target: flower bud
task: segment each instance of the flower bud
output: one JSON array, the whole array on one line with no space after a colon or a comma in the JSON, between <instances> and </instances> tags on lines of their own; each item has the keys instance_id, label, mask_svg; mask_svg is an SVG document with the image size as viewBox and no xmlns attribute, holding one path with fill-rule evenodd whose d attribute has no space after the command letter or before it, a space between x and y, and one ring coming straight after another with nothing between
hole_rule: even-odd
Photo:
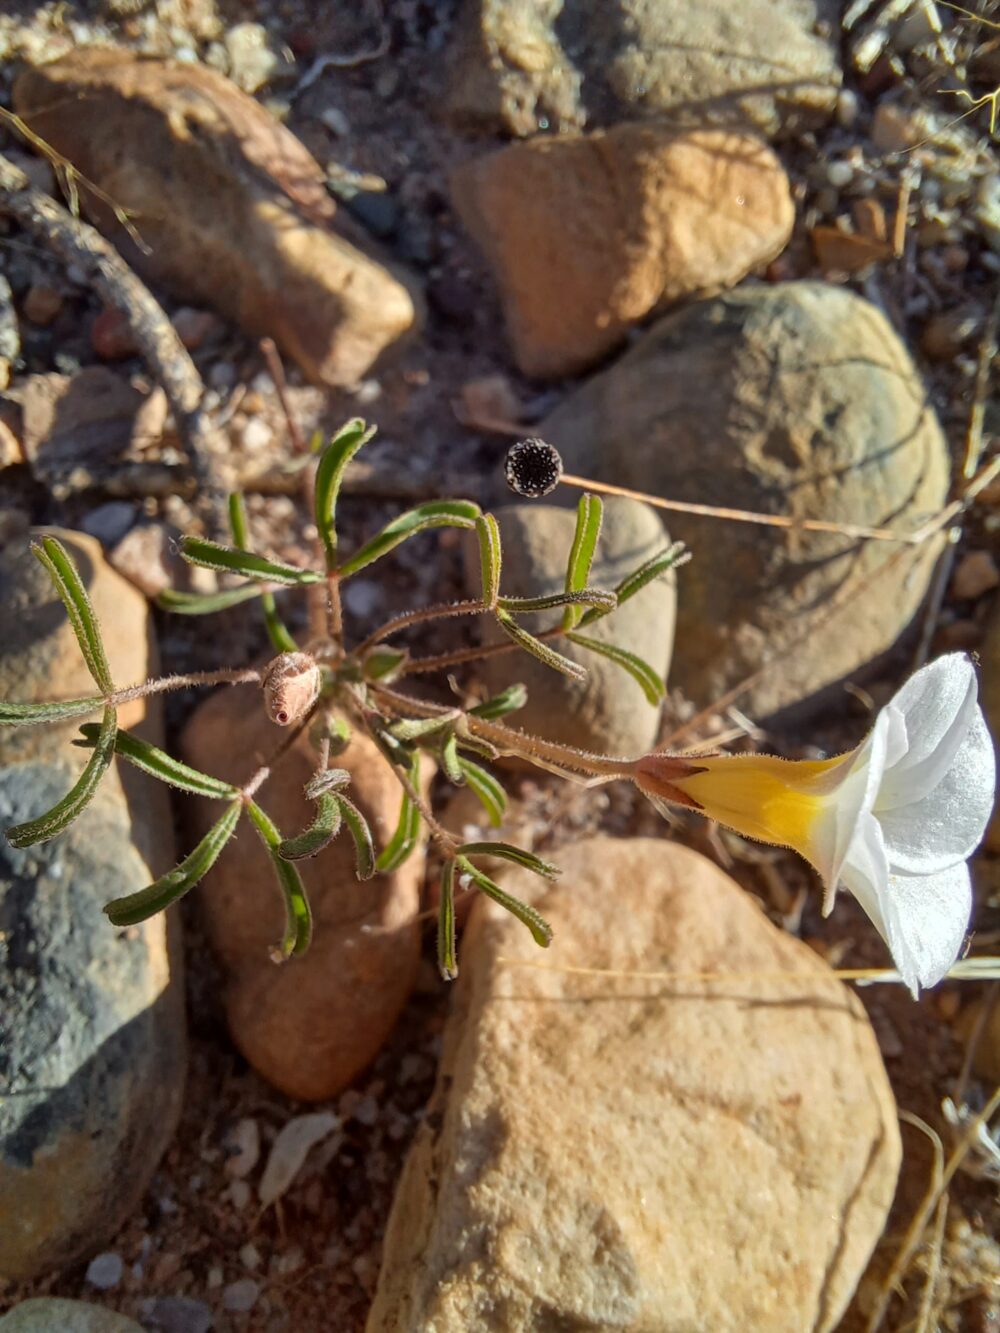
<instances>
[{"instance_id":1,"label":"flower bud","mask_svg":"<svg viewBox=\"0 0 1000 1333\"><path fill-rule=\"evenodd\" d=\"M320 669L311 654L300 652L286 652L275 657L268 666L262 679L265 706L269 719L280 726L287 726L299 720L306 714L318 697L321 683Z\"/></svg>"}]
</instances>

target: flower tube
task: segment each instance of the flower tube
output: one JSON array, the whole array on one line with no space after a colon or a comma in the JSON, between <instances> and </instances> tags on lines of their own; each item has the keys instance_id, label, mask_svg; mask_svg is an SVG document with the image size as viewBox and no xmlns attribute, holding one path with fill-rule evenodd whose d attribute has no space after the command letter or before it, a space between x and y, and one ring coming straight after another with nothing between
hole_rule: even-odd
<instances>
[{"instance_id":1,"label":"flower tube","mask_svg":"<svg viewBox=\"0 0 1000 1333\"><path fill-rule=\"evenodd\" d=\"M749 837L795 849L820 873L825 885L824 916L830 913L840 884L853 894L887 943L900 975L914 994L942 979L960 954L971 915L972 892L967 860L983 836L994 802L995 768L993 745L977 700L977 681L970 658L957 652L940 658L917 672L879 713L869 737L852 752L824 761L794 761L758 755L690 757L649 754L630 767L634 783L660 808L681 803Z\"/></svg>"}]
</instances>

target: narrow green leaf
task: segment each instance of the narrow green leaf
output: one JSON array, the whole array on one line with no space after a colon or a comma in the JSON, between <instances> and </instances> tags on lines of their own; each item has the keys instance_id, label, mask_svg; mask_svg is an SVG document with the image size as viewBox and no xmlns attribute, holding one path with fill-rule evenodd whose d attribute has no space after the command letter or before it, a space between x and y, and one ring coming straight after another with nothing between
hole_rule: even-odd
<instances>
[{"instance_id":1,"label":"narrow green leaf","mask_svg":"<svg viewBox=\"0 0 1000 1333\"><path fill-rule=\"evenodd\" d=\"M222 590L211 594L200 594L171 589L165 590L156 597L157 605L162 609L176 614L196 616L212 614L264 595L264 590L260 586L251 584Z\"/></svg>"},{"instance_id":2,"label":"narrow green leaf","mask_svg":"<svg viewBox=\"0 0 1000 1333\"><path fill-rule=\"evenodd\" d=\"M314 571L267 560L256 554L195 537L183 537L180 543L180 555L189 563L222 571L234 573L252 579L293 586L318 583L323 577Z\"/></svg>"},{"instance_id":3,"label":"narrow green leaf","mask_svg":"<svg viewBox=\"0 0 1000 1333\"><path fill-rule=\"evenodd\" d=\"M266 590L261 590L261 607L266 629L270 642L277 652L297 652L298 645L279 616L273 592ZM250 551L249 532L245 500L241 492L232 492L228 501L230 525L235 545L245 551Z\"/></svg>"},{"instance_id":4,"label":"narrow green leaf","mask_svg":"<svg viewBox=\"0 0 1000 1333\"><path fill-rule=\"evenodd\" d=\"M54 537L45 536L40 543L31 543L31 551L47 570L64 605L87 666L94 680L104 695L112 694L114 687L96 616L85 587L74 562L65 547Z\"/></svg>"},{"instance_id":5,"label":"narrow green leaf","mask_svg":"<svg viewBox=\"0 0 1000 1333\"><path fill-rule=\"evenodd\" d=\"M408 795L404 793L401 802L399 818L396 829L390 841L378 856L376 866L379 872L386 873L393 871L403 864L415 849L419 841L421 824L419 811Z\"/></svg>"},{"instance_id":6,"label":"narrow green leaf","mask_svg":"<svg viewBox=\"0 0 1000 1333\"><path fill-rule=\"evenodd\" d=\"M441 761L443 770L450 781L457 784L462 782L462 772L459 761L457 737L452 732L445 740L441 750Z\"/></svg>"},{"instance_id":7,"label":"narrow green leaf","mask_svg":"<svg viewBox=\"0 0 1000 1333\"><path fill-rule=\"evenodd\" d=\"M86 766L69 792L47 812L35 819L10 828L6 835L9 845L18 848L23 848L47 841L65 830L80 814L92 798L114 755L117 725L115 708L106 706L95 749Z\"/></svg>"},{"instance_id":8,"label":"narrow green leaf","mask_svg":"<svg viewBox=\"0 0 1000 1333\"><path fill-rule=\"evenodd\" d=\"M398 741L409 741L424 737L449 726L453 725L458 715L455 711L449 713L430 718L412 719L403 719L392 724L389 731Z\"/></svg>"},{"instance_id":9,"label":"narrow green leaf","mask_svg":"<svg viewBox=\"0 0 1000 1333\"><path fill-rule=\"evenodd\" d=\"M327 769L313 777L305 788L305 796L311 800L316 800L325 793L330 792L341 791L351 783L351 774L347 770L339 768Z\"/></svg>"},{"instance_id":10,"label":"narrow green leaf","mask_svg":"<svg viewBox=\"0 0 1000 1333\"><path fill-rule=\"evenodd\" d=\"M123 927L137 924L165 909L178 900L205 876L215 862L234 831L239 819L242 807L240 802L234 802L189 855L172 870L139 892L109 902L103 909L114 926Z\"/></svg>"},{"instance_id":11,"label":"narrow green leaf","mask_svg":"<svg viewBox=\"0 0 1000 1333\"><path fill-rule=\"evenodd\" d=\"M496 761L500 756L500 751L495 745L481 737L470 735L462 735L460 742L461 748L466 749L490 761Z\"/></svg>"},{"instance_id":12,"label":"narrow green leaf","mask_svg":"<svg viewBox=\"0 0 1000 1333\"><path fill-rule=\"evenodd\" d=\"M271 819L254 801L248 801L247 811L270 855L284 899L286 914L286 928L278 953L281 959L304 953L309 946L312 932L312 916L303 883L296 867L281 857L279 850L282 844L281 835Z\"/></svg>"},{"instance_id":13,"label":"narrow green leaf","mask_svg":"<svg viewBox=\"0 0 1000 1333\"><path fill-rule=\"evenodd\" d=\"M456 860L459 874L468 874L482 891L513 915L527 927L535 941L540 947L547 948L551 942L552 936L551 928L535 909L505 891L464 856L458 856Z\"/></svg>"},{"instance_id":14,"label":"narrow green leaf","mask_svg":"<svg viewBox=\"0 0 1000 1333\"><path fill-rule=\"evenodd\" d=\"M579 605L597 607L606 613L616 608L617 600L614 592L593 588L584 588L571 593L562 592L534 597L499 597L497 604L498 608L505 612L518 614Z\"/></svg>"},{"instance_id":15,"label":"narrow green leaf","mask_svg":"<svg viewBox=\"0 0 1000 1333\"><path fill-rule=\"evenodd\" d=\"M498 719L525 706L528 696L526 688L522 683L514 683L500 693L469 709L469 714L488 720Z\"/></svg>"},{"instance_id":16,"label":"narrow green leaf","mask_svg":"<svg viewBox=\"0 0 1000 1333\"><path fill-rule=\"evenodd\" d=\"M0 725L31 725L51 722L88 714L102 707L104 700L102 696L93 696L79 699L32 703L22 703L10 701L0 701Z\"/></svg>"},{"instance_id":17,"label":"narrow green leaf","mask_svg":"<svg viewBox=\"0 0 1000 1333\"><path fill-rule=\"evenodd\" d=\"M216 799L231 799L239 796L239 788L188 766L157 747L127 732L118 731L115 738L115 750L139 769L177 788L194 794ZM73 742L90 748L99 743L100 725L93 723L81 725L83 740Z\"/></svg>"},{"instance_id":18,"label":"narrow green leaf","mask_svg":"<svg viewBox=\"0 0 1000 1333\"><path fill-rule=\"evenodd\" d=\"M409 658L409 651L379 646L366 653L362 666L363 677L368 680L390 683L401 673Z\"/></svg>"},{"instance_id":19,"label":"narrow green leaf","mask_svg":"<svg viewBox=\"0 0 1000 1333\"><path fill-rule=\"evenodd\" d=\"M611 660L633 677L639 685L651 705L658 706L665 694L664 682L650 664L637 655L612 643L601 641L572 631L565 637L582 647Z\"/></svg>"},{"instance_id":20,"label":"narrow green leaf","mask_svg":"<svg viewBox=\"0 0 1000 1333\"><path fill-rule=\"evenodd\" d=\"M456 867L454 859L448 859L443 866L440 884L440 899L438 920L437 949L439 971L444 980L455 980L458 975L455 930L454 884Z\"/></svg>"},{"instance_id":21,"label":"narrow green leaf","mask_svg":"<svg viewBox=\"0 0 1000 1333\"><path fill-rule=\"evenodd\" d=\"M480 855L501 858L515 863L545 878L554 879L561 874L561 869L531 852L509 843L484 841L468 843L458 849L463 856Z\"/></svg>"},{"instance_id":22,"label":"narrow green leaf","mask_svg":"<svg viewBox=\"0 0 1000 1333\"><path fill-rule=\"evenodd\" d=\"M496 519L492 513L482 513L475 518L480 557L483 601L491 608L495 606L499 595L502 560L500 530Z\"/></svg>"},{"instance_id":23,"label":"narrow green leaf","mask_svg":"<svg viewBox=\"0 0 1000 1333\"><path fill-rule=\"evenodd\" d=\"M444 500L428 502L404 513L393 520L340 567L339 572L344 577L352 575L386 554L412 535L428 529L448 526L470 529L474 527L476 518L480 513L479 506L470 501Z\"/></svg>"},{"instance_id":24,"label":"narrow green leaf","mask_svg":"<svg viewBox=\"0 0 1000 1333\"><path fill-rule=\"evenodd\" d=\"M347 465L360 449L377 432L375 427L366 428L363 420L355 418L348 421L328 443L318 463L314 486L316 525L325 550L328 571L336 568L337 538L335 523L336 503Z\"/></svg>"},{"instance_id":25,"label":"narrow green leaf","mask_svg":"<svg viewBox=\"0 0 1000 1333\"><path fill-rule=\"evenodd\" d=\"M589 577L594 555L602 524L603 504L597 495L585 493L579 499L576 528L567 566L565 589L567 593L575 593L585 588ZM563 617L563 629L571 629L578 623L583 613L579 605L566 606Z\"/></svg>"},{"instance_id":26,"label":"narrow green leaf","mask_svg":"<svg viewBox=\"0 0 1000 1333\"><path fill-rule=\"evenodd\" d=\"M617 605L621 605L632 597L648 584L669 570L685 563L690 558L690 554L682 542L675 542L668 548L656 554L620 582L615 589ZM608 610L595 607L585 613L579 624L585 626L608 614Z\"/></svg>"},{"instance_id":27,"label":"narrow green leaf","mask_svg":"<svg viewBox=\"0 0 1000 1333\"><path fill-rule=\"evenodd\" d=\"M366 880L374 875L376 867L374 847L370 830L364 817L355 805L345 796L338 793L337 800L345 823L355 844L357 865L357 879Z\"/></svg>"},{"instance_id":28,"label":"narrow green leaf","mask_svg":"<svg viewBox=\"0 0 1000 1333\"><path fill-rule=\"evenodd\" d=\"M497 620L503 630L514 642L548 666L576 680L584 680L587 674L585 668L567 658L527 632L508 615L498 610Z\"/></svg>"},{"instance_id":29,"label":"narrow green leaf","mask_svg":"<svg viewBox=\"0 0 1000 1333\"><path fill-rule=\"evenodd\" d=\"M333 793L328 791L318 795L316 815L312 823L302 834L282 840L278 851L283 860L293 861L314 856L332 841L339 831L342 821L342 812Z\"/></svg>"},{"instance_id":30,"label":"narrow green leaf","mask_svg":"<svg viewBox=\"0 0 1000 1333\"><path fill-rule=\"evenodd\" d=\"M465 782L477 797L487 814L492 825L497 828L502 822L507 803L506 794L503 787L493 775L476 763L463 755L459 755L459 765Z\"/></svg>"}]
</instances>

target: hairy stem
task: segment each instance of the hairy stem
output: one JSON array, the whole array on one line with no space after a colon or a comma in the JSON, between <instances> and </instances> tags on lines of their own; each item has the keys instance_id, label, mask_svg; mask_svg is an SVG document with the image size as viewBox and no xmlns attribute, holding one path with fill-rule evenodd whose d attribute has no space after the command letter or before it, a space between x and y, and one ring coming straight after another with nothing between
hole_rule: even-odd
<instances>
[{"instance_id":1,"label":"hairy stem","mask_svg":"<svg viewBox=\"0 0 1000 1333\"><path fill-rule=\"evenodd\" d=\"M480 599L444 603L404 613L388 621L366 639L354 650L358 656L404 628L417 624L445 618L482 613L491 609Z\"/></svg>"},{"instance_id":2,"label":"hairy stem","mask_svg":"<svg viewBox=\"0 0 1000 1333\"><path fill-rule=\"evenodd\" d=\"M260 683L262 673L254 667L246 669L206 671L163 677L114 691L105 702L118 707L137 698L183 688L224 684L237 684Z\"/></svg>"}]
</instances>

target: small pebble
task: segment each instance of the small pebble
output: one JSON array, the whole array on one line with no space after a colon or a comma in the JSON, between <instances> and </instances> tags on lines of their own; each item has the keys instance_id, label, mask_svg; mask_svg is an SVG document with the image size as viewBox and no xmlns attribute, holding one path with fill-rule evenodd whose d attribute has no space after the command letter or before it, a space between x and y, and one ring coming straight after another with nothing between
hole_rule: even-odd
<instances>
[{"instance_id":1,"label":"small pebble","mask_svg":"<svg viewBox=\"0 0 1000 1333\"><path fill-rule=\"evenodd\" d=\"M837 97L836 112L837 121L843 128L850 128L855 124L858 118L860 107L859 99L856 93L849 89L842 89Z\"/></svg>"},{"instance_id":2,"label":"small pebble","mask_svg":"<svg viewBox=\"0 0 1000 1333\"><path fill-rule=\"evenodd\" d=\"M237 1122L224 1137L224 1145L229 1155L225 1164L226 1174L234 1178L242 1178L248 1175L256 1165L260 1156L260 1133L257 1121L250 1117L244 1117Z\"/></svg>"},{"instance_id":3,"label":"small pebble","mask_svg":"<svg viewBox=\"0 0 1000 1333\"><path fill-rule=\"evenodd\" d=\"M121 1256L113 1252L106 1252L96 1256L89 1264L86 1271L86 1279L89 1284L101 1290L110 1290L116 1287L123 1277L124 1265Z\"/></svg>"},{"instance_id":4,"label":"small pebble","mask_svg":"<svg viewBox=\"0 0 1000 1333\"><path fill-rule=\"evenodd\" d=\"M350 135L350 124L346 114L337 106L328 106L321 111L318 118L325 127L338 137L345 138Z\"/></svg>"},{"instance_id":5,"label":"small pebble","mask_svg":"<svg viewBox=\"0 0 1000 1333\"><path fill-rule=\"evenodd\" d=\"M259 1283L252 1279L247 1278L236 1281L226 1286L223 1291L222 1302L225 1309L231 1312L248 1312L253 1308L257 1301L260 1291Z\"/></svg>"},{"instance_id":6,"label":"small pebble","mask_svg":"<svg viewBox=\"0 0 1000 1333\"><path fill-rule=\"evenodd\" d=\"M110 501L96 507L83 519L82 526L83 530L98 540L106 547L112 547L122 540L135 523L138 513L137 505L123 501Z\"/></svg>"},{"instance_id":7,"label":"small pebble","mask_svg":"<svg viewBox=\"0 0 1000 1333\"><path fill-rule=\"evenodd\" d=\"M260 1267L261 1261L261 1255L258 1249L252 1242L248 1242L239 1249L239 1255L240 1261L245 1268L250 1271L255 1271Z\"/></svg>"},{"instance_id":8,"label":"small pebble","mask_svg":"<svg viewBox=\"0 0 1000 1333\"><path fill-rule=\"evenodd\" d=\"M951 593L957 600L973 600L997 587L1000 582L1000 571L993 556L986 550L971 551L963 557L955 569L951 585Z\"/></svg>"},{"instance_id":9,"label":"small pebble","mask_svg":"<svg viewBox=\"0 0 1000 1333\"><path fill-rule=\"evenodd\" d=\"M46 327L52 324L62 309L63 303L63 296L53 288L42 285L33 285L26 294L22 308L25 318L37 326Z\"/></svg>"},{"instance_id":10,"label":"small pebble","mask_svg":"<svg viewBox=\"0 0 1000 1333\"><path fill-rule=\"evenodd\" d=\"M246 423L241 435L241 441L244 448L249 452L255 452L266 448L271 442L273 438L273 431L270 425L260 417L253 417Z\"/></svg>"},{"instance_id":11,"label":"small pebble","mask_svg":"<svg viewBox=\"0 0 1000 1333\"><path fill-rule=\"evenodd\" d=\"M826 174L829 185L839 190L844 188L850 184L854 176L854 170L850 163L842 160L836 160L828 164Z\"/></svg>"},{"instance_id":12,"label":"small pebble","mask_svg":"<svg viewBox=\"0 0 1000 1333\"><path fill-rule=\"evenodd\" d=\"M141 1303L140 1312L143 1326L159 1333L208 1333L213 1328L214 1318L211 1308L203 1301L181 1296L162 1297L148 1298Z\"/></svg>"},{"instance_id":13,"label":"small pebble","mask_svg":"<svg viewBox=\"0 0 1000 1333\"><path fill-rule=\"evenodd\" d=\"M363 619L373 614L382 603L383 597L380 585L375 580L361 579L351 579L346 582L343 589L343 600L345 608L350 614Z\"/></svg>"},{"instance_id":14,"label":"small pebble","mask_svg":"<svg viewBox=\"0 0 1000 1333\"><path fill-rule=\"evenodd\" d=\"M249 1204L251 1197L250 1187L245 1180L237 1179L232 1181L227 1191L228 1196L230 1201L235 1208L242 1211Z\"/></svg>"}]
</instances>

